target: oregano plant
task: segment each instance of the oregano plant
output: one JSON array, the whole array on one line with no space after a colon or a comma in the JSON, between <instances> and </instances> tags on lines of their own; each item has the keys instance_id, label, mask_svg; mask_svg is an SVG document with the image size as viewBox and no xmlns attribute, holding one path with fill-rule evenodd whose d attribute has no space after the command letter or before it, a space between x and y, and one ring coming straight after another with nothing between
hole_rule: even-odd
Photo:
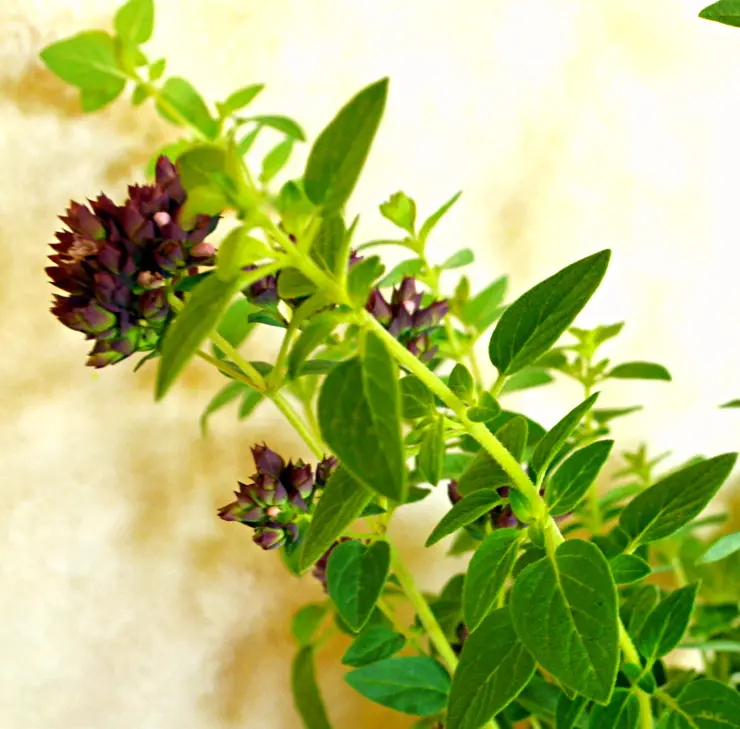
<instances>
[{"instance_id":1,"label":"oregano plant","mask_svg":"<svg viewBox=\"0 0 740 729\"><path fill-rule=\"evenodd\" d=\"M302 176L287 180L281 171L306 136L297 121L259 110L260 84L251 82L211 106L192 84L146 54L155 21L152 0L128 0L114 17L113 32L92 29L52 44L40 54L50 71L79 89L82 111L100 110L129 89L134 105L153 103L159 115L180 129L172 141L152 155L148 184L132 184L124 201L102 195L87 204L72 203L62 219L48 273L57 291L52 311L61 322L93 342L87 365L101 369L134 358L156 369L156 399L165 397L194 356L209 362L225 378L200 418L204 431L215 412L236 401L240 420L270 399L312 452L310 463L257 442L253 447L254 473L218 512L223 521L239 523L260 547L280 553L290 579L319 580L326 597L299 610L292 619L296 650L290 674L295 707L306 729L336 727L322 697L315 656L338 629L343 634L345 681L366 699L411 716L416 729L538 728L701 729L740 727L740 614L738 584L739 533L701 536L696 528L720 525L724 516L700 516L736 466L736 453L700 455L669 471L644 447L622 453L610 436L611 424L640 406L605 407L599 399L615 379L671 380L667 368L649 361L611 361L600 348L621 333L622 322L583 330L576 321L607 273L611 252L605 249L564 265L528 291L508 297L506 276L475 292L464 275L452 289L442 288L442 273L471 265L474 252L464 248L437 262L426 248L437 224L461 195L442 190L439 207L394 191L378 210L396 232L383 240L361 241L349 203L385 111L389 79L371 82L340 109L312 144ZM469 556L468 566L434 595L422 592L389 535L389 524L404 506L427 498L434 489L444 489L450 507L426 537L426 547L448 539L448 554ZM582 391L558 421L544 426L509 406L509 393L547 385L563 377L577 382ZM274 361L253 360L251 338L264 326L279 330L282 344ZM723 0L702 12L702 17L740 26L740 2ZM491 383L482 377L476 353L483 338L498 376ZM699 669L682 668L669 660L677 647L695 652ZM258 136L273 140L257 169L246 161ZM383 263L384 246L402 247L408 256L388 271ZM607 479L602 471L609 460L623 464ZM227 235L218 234L223 219L234 222Z\"/></svg>"}]
</instances>

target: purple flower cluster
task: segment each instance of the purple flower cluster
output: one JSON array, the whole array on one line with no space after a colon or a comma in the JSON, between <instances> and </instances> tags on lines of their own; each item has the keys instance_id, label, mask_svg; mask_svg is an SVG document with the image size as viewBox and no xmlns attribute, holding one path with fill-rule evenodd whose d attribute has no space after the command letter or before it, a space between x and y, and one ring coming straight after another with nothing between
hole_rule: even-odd
<instances>
[{"instance_id":1,"label":"purple flower cluster","mask_svg":"<svg viewBox=\"0 0 740 729\"><path fill-rule=\"evenodd\" d=\"M86 364L97 368L116 363L136 352L154 349L163 331L169 310L164 284L167 279L197 272L197 266L214 264L215 246L203 241L215 228L219 216L198 215L191 227L182 227L182 213L186 196L175 166L163 155L157 162L155 184L145 186L133 185L128 187L129 197L121 206L102 194L88 206L72 202L65 216L60 217L68 228L56 233L57 242L50 246L57 252L49 257L54 265L46 269L54 285L66 294L56 294L51 311L64 325L96 341Z\"/></svg>"},{"instance_id":2,"label":"purple flower cluster","mask_svg":"<svg viewBox=\"0 0 740 729\"><path fill-rule=\"evenodd\" d=\"M300 516L309 513L317 490L323 487L331 474L337 466L337 459L332 456L325 458L317 465L315 476L310 465L299 460L294 464L290 461L286 464L282 457L263 444L253 446L252 451L257 471L248 483L239 482L239 491L235 492L237 500L219 509L218 515L226 521L240 522L254 528L254 541L265 550L274 549L286 544L294 543L298 539L299 531L297 521Z\"/></svg>"},{"instance_id":3,"label":"purple flower cluster","mask_svg":"<svg viewBox=\"0 0 740 729\"><path fill-rule=\"evenodd\" d=\"M430 337L431 332L437 327L448 312L449 307L447 300L435 301L425 308L421 307L422 293L416 291L416 280L412 277L405 277L399 286L393 290L390 303L386 301L379 289L374 289L371 293L365 308L397 339L411 352L423 361L431 361L437 353L438 347L432 344Z\"/></svg>"}]
</instances>

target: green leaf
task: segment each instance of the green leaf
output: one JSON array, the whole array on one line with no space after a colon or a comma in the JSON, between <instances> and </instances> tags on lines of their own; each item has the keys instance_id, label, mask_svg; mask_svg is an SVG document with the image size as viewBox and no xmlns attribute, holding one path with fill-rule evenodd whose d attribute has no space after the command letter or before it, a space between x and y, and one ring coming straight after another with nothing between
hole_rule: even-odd
<instances>
[{"instance_id":1,"label":"green leaf","mask_svg":"<svg viewBox=\"0 0 740 729\"><path fill-rule=\"evenodd\" d=\"M593 417L599 425L603 425L611 420L637 412L643 409L642 406L631 406L626 408L606 409L594 409L592 412Z\"/></svg>"},{"instance_id":2,"label":"green leaf","mask_svg":"<svg viewBox=\"0 0 740 729\"><path fill-rule=\"evenodd\" d=\"M243 121L250 121L258 123L261 126L269 127L284 134L293 139L300 141L305 141L305 134L300 126L293 120L287 117L278 115L261 115L248 118Z\"/></svg>"},{"instance_id":3,"label":"green leaf","mask_svg":"<svg viewBox=\"0 0 740 729\"><path fill-rule=\"evenodd\" d=\"M238 347L243 343L254 328L254 325L249 322L249 315L255 310L255 306L242 297L232 302L224 314L217 327L217 332L230 344L234 347ZM225 356L215 345L213 347L214 355L221 358Z\"/></svg>"},{"instance_id":4,"label":"green leaf","mask_svg":"<svg viewBox=\"0 0 740 729\"><path fill-rule=\"evenodd\" d=\"M487 535L472 557L466 574L463 591L462 604L465 622L468 630L474 631L495 606L501 591L512 570L519 551L521 533L515 529L505 528L496 530Z\"/></svg>"},{"instance_id":5,"label":"green leaf","mask_svg":"<svg viewBox=\"0 0 740 729\"><path fill-rule=\"evenodd\" d=\"M328 603L310 603L300 608L293 617L291 631L295 640L300 647L308 646L312 644L316 633L328 611Z\"/></svg>"},{"instance_id":6,"label":"green leaf","mask_svg":"<svg viewBox=\"0 0 740 729\"><path fill-rule=\"evenodd\" d=\"M228 282L214 276L209 276L193 291L184 307L167 330L163 340L156 381L155 396L158 401L163 397L201 344L215 327L232 298L241 288L252 283L260 277L258 271Z\"/></svg>"},{"instance_id":7,"label":"green leaf","mask_svg":"<svg viewBox=\"0 0 740 729\"><path fill-rule=\"evenodd\" d=\"M658 588L654 585L649 584L641 586L631 594L620 610L620 617L627 628L628 632L632 635L638 634L651 610L656 606L659 601L660 595Z\"/></svg>"},{"instance_id":8,"label":"green leaf","mask_svg":"<svg viewBox=\"0 0 740 729\"><path fill-rule=\"evenodd\" d=\"M254 84L242 88L229 95L226 100L216 105L218 109L220 116L224 118L241 109L248 105L264 88L264 84Z\"/></svg>"},{"instance_id":9,"label":"green leaf","mask_svg":"<svg viewBox=\"0 0 740 729\"><path fill-rule=\"evenodd\" d=\"M382 279L377 284L379 288L396 286L402 282L403 278L410 276L417 276L422 270L424 266L424 261L420 258L414 258L402 261L398 264Z\"/></svg>"},{"instance_id":10,"label":"green leaf","mask_svg":"<svg viewBox=\"0 0 740 729\"><path fill-rule=\"evenodd\" d=\"M321 133L312 147L306 167L304 178L305 191L310 201L329 210L338 210L342 208L352 192L363 167L383 113L387 94L388 79L384 78L364 89L349 101Z\"/></svg>"},{"instance_id":11,"label":"green leaf","mask_svg":"<svg viewBox=\"0 0 740 729\"><path fill-rule=\"evenodd\" d=\"M239 421L248 417L262 401L264 399L264 395L259 391L249 388L244 393L238 414Z\"/></svg>"},{"instance_id":12,"label":"green leaf","mask_svg":"<svg viewBox=\"0 0 740 729\"><path fill-rule=\"evenodd\" d=\"M501 411L501 407L489 392L483 391L480 396L478 401L478 405L470 408L467 412L468 418L474 422L489 422L499 415Z\"/></svg>"},{"instance_id":13,"label":"green leaf","mask_svg":"<svg viewBox=\"0 0 740 729\"><path fill-rule=\"evenodd\" d=\"M522 690L533 676L536 666L535 661L519 639L513 627L508 609L503 607L489 615L465 642L454 677L449 699L447 722L448 729L479 729L510 703Z\"/></svg>"},{"instance_id":14,"label":"green leaf","mask_svg":"<svg viewBox=\"0 0 740 729\"><path fill-rule=\"evenodd\" d=\"M426 548L431 546L450 534L471 523L504 501L495 490L483 489L461 499L448 511L434 529L425 543Z\"/></svg>"},{"instance_id":15,"label":"green leaf","mask_svg":"<svg viewBox=\"0 0 740 729\"><path fill-rule=\"evenodd\" d=\"M150 81L156 81L160 79L164 73L166 66L166 59L162 58L150 64L148 73Z\"/></svg>"},{"instance_id":16,"label":"green leaf","mask_svg":"<svg viewBox=\"0 0 740 729\"><path fill-rule=\"evenodd\" d=\"M711 500L732 471L737 458L737 453L726 453L686 467L668 476L636 496L621 513L619 523L631 540L633 546L654 541L670 535L695 518Z\"/></svg>"},{"instance_id":17,"label":"green leaf","mask_svg":"<svg viewBox=\"0 0 740 729\"><path fill-rule=\"evenodd\" d=\"M317 290L316 285L308 278L296 268L289 267L281 270L277 280L278 295L284 299L300 298L314 294Z\"/></svg>"},{"instance_id":18,"label":"green leaf","mask_svg":"<svg viewBox=\"0 0 740 729\"><path fill-rule=\"evenodd\" d=\"M199 130L209 139L215 139L218 133L218 124L211 116L204 101L198 92L186 79L179 77L169 77L162 86L156 105L158 112L167 120L176 125L190 124Z\"/></svg>"},{"instance_id":19,"label":"green leaf","mask_svg":"<svg viewBox=\"0 0 740 729\"><path fill-rule=\"evenodd\" d=\"M470 249L466 248L458 251L446 260L440 267L443 270L450 270L466 266L474 262L474 252Z\"/></svg>"},{"instance_id":20,"label":"green leaf","mask_svg":"<svg viewBox=\"0 0 740 729\"><path fill-rule=\"evenodd\" d=\"M496 461L484 450L480 450L471 464L459 480L460 493L464 495L473 493L482 489L489 489L510 483L510 477ZM517 461L521 461L527 441L528 426L526 419L522 416L515 416L504 423L495 433L496 437Z\"/></svg>"},{"instance_id":21,"label":"green leaf","mask_svg":"<svg viewBox=\"0 0 740 729\"><path fill-rule=\"evenodd\" d=\"M180 214L180 224L188 230L195 222L197 215L219 216L226 209L232 207L231 203L220 191L209 185L203 185L188 190L188 194ZM238 273L238 269L226 277L231 278Z\"/></svg>"},{"instance_id":22,"label":"green leaf","mask_svg":"<svg viewBox=\"0 0 740 729\"><path fill-rule=\"evenodd\" d=\"M231 402L241 395L248 388L244 383L237 381L231 381L220 390L210 401L203 412L200 419L201 434L205 435L207 431L207 426L208 420L211 415Z\"/></svg>"},{"instance_id":23,"label":"green leaf","mask_svg":"<svg viewBox=\"0 0 740 729\"><path fill-rule=\"evenodd\" d=\"M400 392L397 367L380 339L374 333L368 333L364 342L364 350L361 356L339 363L326 378L318 399L318 418L324 440L351 474L367 487L402 504L406 495L406 474L404 448L401 433Z\"/></svg>"},{"instance_id":24,"label":"green leaf","mask_svg":"<svg viewBox=\"0 0 740 729\"><path fill-rule=\"evenodd\" d=\"M123 41L138 45L145 43L151 38L154 27L154 7L153 0L128 0L117 12L114 19L114 26L117 34Z\"/></svg>"},{"instance_id":25,"label":"green leaf","mask_svg":"<svg viewBox=\"0 0 740 729\"><path fill-rule=\"evenodd\" d=\"M325 487L307 531L300 560L300 570L304 571L316 562L332 545L353 521L358 518L374 495L358 481L353 478L344 467L340 466L331 476Z\"/></svg>"},{"instance_id":26,"label":"green leaf","mask_svg":"<svg viewBox=\"0 0 740 729\"><path fill-rule=\"evenodd\" d=\"M309 356L327 339L338 323L337 319L332 313L321 315L313 319L301 333L292 348L288 356L288 375L291 379L296 377Z\"/></svg>"},{"instance_id":27,"label":"green leaf","mask_svg":"<svg viewBox=\"0 0 740 729\"><path fill-rule=\"evenodd\" d=\"M357 637L341 659L342 664L357 668L366 665L391 657L402 649L406 642L404 636L381 625L371 625L364 629Z\"/></svg>"},{"instance_id":28,"label":"green leaf","mask_svg":"<svg viewBox=\"0 0 740 729\"><path fill-rule=\"evenodd\" d=\"M564 514L574 510L593 483L608 457L615 441L605 440L595 442L573 453L554 473L546 489L545 498L548 509L553 516Z\"/></svg>"},{"instance_id":29,"label":"green leaf","mask_svg":"<svg viewBox=\"0 0 740 729\"><path fill-rule=\"evenodd\" d=\"M679 645L679 649L706 651L712 651L736 653L740 653L740 641L716 640L711 640L700 643L684 643Z\"/></svg>"},{"instance_id":30,"label":"green leaf","mask_svg":"<svg viewBox=\"0 0 740 729\"><path fill-rule=\"evenodd\" d=\"M740 550L740 532L736 532L721 537L708 548L704 553L696 562L698 564L706 564L716 562L724 559Z\"/></svg>"},{"instance_id":31,"label":"green leaf","mask_svg":"<svg viewBox=\"0 0 740 729\"><path fill-rule=\"evenodd\" d=\"M448 386L456 396L465 402L470 403L474 401L476 388L474 378L468 369L462 363L456 363L449 376Z\"/></svg>"},{"instance_id":32,"label":"green leaf","mask_svg":"<svg viewBox=\"0 0 740 729\"><path fill-rule=\"evenodd\" d=\"M397 226L407 231L411 236L415 235L416 206L414 200L410 198L403 192L397 192L392 195L388 201L380 205L379 208L381 215Z\"/></svg>"},{"instance_id":33,"label":"green leaf","mask_svg":"<svg viewBox=\"0 0 740 729\"><path fill-rule=\"evenodd\" d=\"M533 368L527 368L516 373L507 379L500 393L504 394L540 386L552 383L554 378L545 370Z\"/></svg>"},{"instance_id":34,"label":"green leaf","mask_svg":"<svg viewBox=\"0 0 740 729\"><path fill-rule=\"evenodd\" d=\"M248 235L246 226L240 226L231 231L219 245L218 251L216 272L219 277L226 280L231 279L238 274L245 266L259 262L274 254L267 244L260 240ZM188 194L188 203L191 198Z\"/></svg>"},{"instance_id":35,"label":"green leaf","mask_svg":"<svg viewBox=\"0 0 740 729\"><path fill-rule=\"evenodd\" d=\"M432 392L415 376L411 375L406 375L400 382L400 389L402 401L402 412L404 418L412 420L428 416L435 413L436 409Z\"/></svg>"},{"instance_id":36,"label":"green leaf","mask_svg":"<svg viewBox=\"0 0 740 729\"><path fill-rule=\"evenodd\" d=\"M294 140L291 138L287 138L274 147L264 158L262 164L262 169L258 180L263 184L268 184L280 171L287 163L293 150Z\"/></svg>"},{"instance_id":37,"label":"green leaf","mask_svg":"<svg viewBox=\"0 0 740 729\"><path fill-rule=\"evenodd\" d=\"M291 683L294 704L306 729L332 729L329 721L316 679L315 671L314 652L313 647L307 646L299 650L292 664Z\"/></svg>"},{"instance_id":38,"label":"green leaf","mask_svg":"<svg viewBox=\"0 0 740 729\"><path fill-rule=\"evenodd\" d=\"M595 706L590 715L589 729L603 729L607 727L611 729L637 729L639 716L639 705L637 697L627 689L619 688L614 693L612 699L607 706Z\"/></svg>"},{"instance_id":39,"label":"green leaf","mask_svg":"<svg viewBox=\"0 0 740 729\"><path fill-rule=\"evenodd\" d=\"M501 305L506 294L508 283L507 276L502 276L491 284L485 289L467 302L463 308L462 317L463 322L481 332L488 328L496 319L501 311Z\"/></svg>"},{"instance_id":40,"label":"green leaf","mask_svg":"<svg viewBox=\"0 0 740 729\"><path fill-rule=\"evenodd\" d=\"M608 703L615 684L619 658L618 637L617 593L608 563L598 547L586 541L574 539L560 544L556 551L554 560L544 558L528 566L518 575L511 592L510 607L513 622L518 635L540 665L562 684L599 703Z\"/></svg>"},{"instance_id":41,"label":"green leaf","mask_svg":"<svg viewBox=\"0 0 740 729\"><path fill-rule=\"evenodd\" d=\"M716 681L708 679L699 679L686 686L678 697L678 706L681 713L672 713L665 729L740 729L740 693Z\"/></svg>"},{"instance_id":42,"label":"green leaf","mask_svg":"<svg viewBox=\"0 0 740 729\"><path fill-rule=\"evenodd\" d=\"M692 614L699 584L693 584L668 594L649 614L635 640L635 645L650 665L659 658L666 655L678 646L686 631Z\"/></svg>"},{"instance_id":43,"label":"green leaf","mask_svg":"<svg viewBox=\"0 0 740 729\"><path fill-rule=\"evenodd\" d=\"M433 229L439 221L456 202L462 194L462 191L458 191L451 199L446 202L430 216L426 220L422 225L417 238L424 244Z\"/></svg>"},{"instance_id":44,"label":"green leaf","mask_svg":"<svg viewBox=\"0 0 740 729\"><path fill-rule=\"evenodd\" d=\"M111 103L121 94L125 86L125 81L121 79L112 80L108 87L102 89L82 88L80 94L80 105L83 112L90 113L97 111Z\"/></svg>"},{"instance_id":45,"label":"green leaf","mask_svg":"<svg viewBox=\"0 0 740 729\"><path fill-rule=\"evenodd\" d=\"M736 27L740 27L740 0L719 0L719 1L705 8L700 12L699 17L731 26Z\"/></svg>"},{"instance_id":46,"label":"green leaf","mask_svg":"<svg viewBox=\"0 0 740 729\"><path fill-rule=\"evenodd\" d=\"M544 473L565 444L586 413L590 410L598 397L598 393L594 393L563 417L539 442L532 456L531 465L538 474Z\"/></svg>"},{"instance_id":47,"label":"green leaf","mask_svg":"<svg viewBox=\"0 0 740 729\"><path fill-rule=\"evenodd\" d=\"M740 399L736 399L725 403L719 407L723 408L736 408L740 407Z\"/></svg>"},{"instance_id":48,"label":"green leaf","mask_svg":"<svg viewBox=\"0 0 740 729\"><path fill-rule=\"evenodd\" d=\"M610 560L610 564L613 576L616 584L621 585L630 584L641 580L650 575L652 571L650 566L645 560L638 556L633 554L621 554Z\"/></svg>"},{"instance_id":49,"label":"green leaf","mask_svg":"<svg viewBox=\"0 0 740 729\"><path fill-rule=\"evenodd\" d=\"M345 246L346 232L344 223L340 215L332 214L322 218L320 226L314 239L311 250L311 257L327 272L338 274L338 262L342 257L342 253Z\"/></svg>"},{"instance_id":50,"label":"green leaf","mask_svg":"<svg viewBox=\"0 0 740 729\"><path fill-rule=\"evenodd\" d=\"M151 96L151 92L149 88L142 84L137 84L134 89L132 95L132 105L136 107L142 104ZM82 91L83 96L87 93L96 94L96 91ZM123 90L124 84L121 84L121 90ZM109 103L106 99L105 103Z\"/></svg>"},{"instance_id":51,"label":"green leaf","mask_svg":"<svg viewBox=\"0 0 740 729\"><path fill-rule=\"evenodd\" d=\"M389 658L354 670L345 675L345 679L350 686L370 700L403 713L422 716L435 714L445 707L450 686L450 678L442 666L436 661L426 656Z\"/></svg>"},{"instance_id":52,"label":"green leaf","mask_svg":"<svg viewBox=\"0 0 740 729\"><path fill-rule=\"evenodd\" d=\"M367 547L359 541L352 540L339 544L332 552L327 565L327 585L328 593L344 621L356 632L362 629L369 618L382 591L390 569L390 548L386 541L378 541Z\"/></svg>"},{"instance_id":53,"label":"green leaf","mask_svg":"<svg viewBox=\"0 0 740 729\"><path fill-rule=\"evenodd\" d=\"M573 321L599 286L608 266L610 251L604 250L570 265L532 288L507 308L492 334L489 345L490 360L502 375L513 374L546 353Z\"/></svg>"},{"instance_id":54,"label":"green leaf","mask_svg":"<svg viewBox=\"0 0 740 729\"><path fill-rule=\"evenodd\" d=\"M50 70L66 82L81 89L110 89L116 84L125 83L126 77L117 62L114 39L105 31L86 31L52 44L43 49L40 54L42 60Z\"/></svg>"},{"instance_id":55,"label":"green leaf","mask_svg":"<svg viewBox=\"0 0 740 729\"><path fill-rule=\"evenodd\" d=\"M439 417L425 432L417 459L418 469L429 484L436 486L440 481L443 467L445 451L445 428L443 419Z\"/></svg>"},{"instance_id":56,"label":"green leaf","mask_svg":"<svg viewBox=\"0 0 740 729\"><path fill-rule=\"evenodd\" d=\"M617 366L607 373L609 378L658 380L671 381L671 375L664 366L655 363L645 362L629 362Z\"/></svg>"},{"instance_id":57,"label":"green leaf","mask_svg":"<svg viewBox=\"0 0 740 729\"><path fill-rule=\"evenodd\" d=\"M356 307L364 306L368 299L373 283L384 273L384 268L379 256L372 256L361 261L355 264L349 272L347 279L347 289L351 300Z\"/></svg>"},{"instance_id":58,"label":"green leaf","mask_svg":"<svg viewBox=\"0 0 740 729\"><path fill-rule=\"evenodd\" d=\"M587 702L586 698L582 696L577 696L572 699L562 693L558 700L556 710L556 724L555 729L572 729L576 724L580 718Z\"/></svg>"}]
</instances>

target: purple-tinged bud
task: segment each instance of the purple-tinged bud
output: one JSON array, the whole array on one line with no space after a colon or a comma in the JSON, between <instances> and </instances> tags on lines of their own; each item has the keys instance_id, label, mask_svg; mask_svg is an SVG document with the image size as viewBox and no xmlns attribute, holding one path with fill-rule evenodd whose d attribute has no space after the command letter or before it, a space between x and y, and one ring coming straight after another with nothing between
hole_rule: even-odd
<instances>
[{"instance_id":1,"label":"purple-tinged bud","mask_svg":"<svg viewBox=\"0 0 740 729\"><path fill-rule=\"evenodd\" d=\"M185 193L175 166L168 158L163 155L158 158L155 169L156 181L157 185L161 188L180 205L185 201Z\"/></svg>"},{"instance_id":2,"label":"purple-tinged bud","mask_svg":"<svg viewBox=\"0 0 740 729\"><path fill-rule=\"evenodd\" d=\"M144 289L157 289L164 286L164 277L159 272L142 271L137 278L137 284Z\"/></svg>"},{"instance_id":3,"label":"purple-tinged bud","mask_svg":"<svg viewBox=\"0 0 740 729\"><path fill-rule=\"evenodd\" d=\"M393 306L397 306L406 301L413 301L417 295L416 288L416 282L414 278L406 276L402 281L398 288L393 290L391 305Z\"/></svg>"},{"instance_id":4,"label":"purple-tinged bud","mask_svg":"<svg viewBox=\"0 0 740 729\"><path fill-rule=\"evenodd\" d=\"M67 211L67 215L61 217L61 220L68 225L70 229L82 236L84 236L94 239L100 239L105 237L105 229L100 220L89 210L87 206L72 201Z\"/></svg>"},{"instance_id":5,"label":"purple-tinged bud","mask_svg":"<svg viewBox=\"0 0 740 729\"><path fill-rule=\"evenodd\" d=\"M98 262L112 273L117 274L121 272L123 267L124 254L120 247L116 244L108 242L100 249L97 258Z\"/></svg>"},{"instance_id":6,"label":"purple-tinged bud","mask_svg":"<svg viewBox=\"0 0 740 729\"><path fill-rule=\"evenodd\" d=\"M138 307L142 317L151 323L159 323L166 319L169 309L169 305L166 297L166 293L163 288L159 288L146 291L138 297Z\"/></svg>"},{"instance_id":7,"label":"purple-tinged bud","mask_svg":"<svg viewBox=\"0 0 740 729\"><path fill-rule=\"evenodd\" d=\"M502 486L497 489L497 493L503 498L507 498L509 497L510 487L508 486Z\"/></svg>"},{"instance_id":8,"label":"purple-tinged bud","mask_svg":"<svg viewBox=\"0 0 740 729\"><path fill-rule=\"evenodd\" d=\"M260 473L268 475L277 480L285 467L285 463L281 456L264 445L256 445L252 447L252 454L257 468Z\"/></svg>"},{"instance_id":9,"label":"purple-tinged bud","mask_svg":"<svg viewBox=\"0 0 740 729\"><path fill-rule=\"evenodd\" d=\"M458 482L452 479L448 484L448 496L450 501L453 505L459 502L463 497L459 490Z\"/></svg>"},{"instance_id":10,"label":"purple-tinged bud","mask_svg":"<svg viewBox=\"0 0 740 729\"><path fill-rule=\"evenodd\" d=\"M76 236L72 240L70 244L62 256L65 263L78 263L96 255L101 247L99 242L89 238Z\"/></svg>"},{"instance_id":11,"label":"purple-tinged bud","mask_svg":"<svg viewBox=\"0 0 740 729\"><path fill-rule=\"evenodd\" d=\"M127 308L131 299L131 292L124 282L112 274L107 272L98 272L94 274L94 291L96 299L108 308L115 311Z\"/></svg>"},{"instance_id":12,"label":"purple-tinged bud","mask_svg":"<svg viewBox=\"0 0 740 729\"><path fill-rule=\"evenodd\" d=\"M212 244L205 242L201 242L192 247L189 252L190 252L191 257L199 259L208 259L215 255L216 249Z\"/></svg>"},{"instance_id":13,"label":"purple-tinged bud","mask_svg":"<svg viewBox=\"0 0 740 729\"><path fill-rule=\"evenodd\" d=\"M169 273L174 273L185 265L185 254L182 244L174 240L168 240L161 244L154 253L154 257L157 264L165 271Z\"/></svg>"},{"instance_id":14,"label":"purple-tinged bud","mask_svg":"<svg viewBox=\"0 0 740 729\"><path fill-rule=\"evenodd\" d=\"M395 307L395 309L393 318L388 327L388 331L393 337L397 338L403 332L412 328L413 322L411 314L402 306Z\"/></svg>"},{"instance_id":15,"label":"purple-tinged bud","mask_svg":"<svg viewBox=\"0 0 740 729\"><path fill-rule=\"evenodd\" d=\"M437 345L435 345L428 349L421 355L420 360L425 363L431 362L436 355L439 349Z\"/></svg>"},{"instance_id":16,"label":"purple-tinged bud","mask_svg":"<svg viewBox=\"0 0 740 729\"><path fill-rule=\"evenodd\" d=\"M520 522L514 514L509 505L503 507L500 513L495 517L494 526L500 528L510 528L519 526Z\"/></svg>"},{"instance_id":17,"label":"purple-tinged bud","mask_svg":"<svg viewBox=\"0 0 740 729\"><path fill-rule=\"evenodd\" d=\"M314 482L311 466L303 463L299 461L296 465L289 463L283 474L283 479L304 498L309 496L313 492Z\"/></svg>"},{"instance_id":18,"label":"purple-tinged bud","mask_svg":"<svg viewBox=\"0 0 740 729\"><path fill-rule=\"evenodd\" d=\"M358 254L356 250L351 250L350 255L348 261L348 270L350 270L358 263L364 260L364 257Z\"/></svg>"},{"instance_id":19,"label":"purple-tinged bud","mask_svg":"<svg viewBox=\"0 0 740 729\"><path fill-rule=\"evenodd\" d=\"M326 484L330 477L336 469L338 465L338 459L334 456L328 456L318 463L316 470L316 485L322 487Z\"/></svg>"},{"instance_id":20,"label":"purple-tinged bud","mask_svg":"<svg viewBox=\"0 0 740 729\"><path fill-rule=\"evenodd\" d=\"M316 562L312 570L312 576L316 578L321 584L325 592L327 592L326 571L329 558L335 547L341 543L348 541L351 541L349 537L341 537L339 540L335 541L323 555Z\"/></svg>"},{"instance_id":21,"label":"purple-tinged bud","mask_svg":"<svg viewBox=\"0 0 740 729\"><path fill-rule=\"evenodd\" d=\"M71 329L93 335L104 332L116 325L116 316L95 301L73 308L68 308L76 302L70 298L65 300L61 297L57 297L56 304L52 307L52 311L65 325Z\"/></svg>"},{"instance_id":22,"label":"purple-tinged bud","mask_svg":"<svg viewBox=\"0 0 740 729\"><path fill-rule=\"evenodd\" d=\"M140 243L146 238L151 238L154 232L151 222L145 218L138 206L132 200L128 200L123 207L121 218L121 224L128 239L135 243Z\"/></svg>"},{"instance_id":23,"label":"purple-tinged bud","mask_svg":"<svg viewBox=\"0 0 740 729\"><path fill-rule=\"evenodd\" d=\"M447 300L435 301L427 307L416 312L413 317L413 327L419 330L423 330L438 326L444 317L448 314L449 306Z\"/></svg>"},{"instance_id":24,"label":"purple-tinged bud","mask_svg":"<svg viewBox=\"0 0 740 729\"><path fill-rule=\"evenodd\" d=\"M284 544L286 540L286 536L283 529L267 526L256 529L252 540L264 550L272 550L278 548Z\"/></svg>"},{"instance_id":25,"label":"purple-tinged bud","mask_svg":"<svg viewBox=\"0 0 740 729\"><path fill-rule=\"evenodd\" d=\"M370 293L365 308L370 314L382 324L387 325L391 320L393 313L391 307L385 300L379 289L373 289Z\"/></svg>"},{"instance_id":26,"label":"purple-tinged bud","mask_svg":"<svg viewBox=\"0 0 740 729\"><path fill-rule=\"evenodd\" d=\"M218 513L219 518L225 521L238 521L240 520L238 515L240 511L240 506L237 502L233 502L223 507L219 508Z\"/></svg>"}]
</instances>

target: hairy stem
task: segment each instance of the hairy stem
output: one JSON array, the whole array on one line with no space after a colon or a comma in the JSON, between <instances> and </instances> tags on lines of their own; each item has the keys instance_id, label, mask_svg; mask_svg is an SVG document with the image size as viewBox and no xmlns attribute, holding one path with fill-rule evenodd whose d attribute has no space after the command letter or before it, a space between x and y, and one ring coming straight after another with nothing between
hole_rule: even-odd
<instances>
[{"instance_id":1,"label":"hairy stem","mask_svg":"<svg viewBox=\"0 0 740 729\"><path fill-rule=\"evenodd\" d=\"M640 729L653 729L653 721L651 704L649 695L643 691L638 686L634 685L632 689L638 699L639 705L639 725ZM620 620L619 625L619 638L620 646L623 656L625 662L640 666L641 663L639 655L629 635Z\"/></svg>"},{"instance_id":2,"label":"hairy stem","mask_svg":"<svg viewBox=\"0 0 740 729\"><path fill-rule=\"evenodd\" d=\"M326 454L326 449L321 443L313 434L287 400L280 392L268 395L308 446L317 458L322 459Z\"/></svg>"}]
</instances>

